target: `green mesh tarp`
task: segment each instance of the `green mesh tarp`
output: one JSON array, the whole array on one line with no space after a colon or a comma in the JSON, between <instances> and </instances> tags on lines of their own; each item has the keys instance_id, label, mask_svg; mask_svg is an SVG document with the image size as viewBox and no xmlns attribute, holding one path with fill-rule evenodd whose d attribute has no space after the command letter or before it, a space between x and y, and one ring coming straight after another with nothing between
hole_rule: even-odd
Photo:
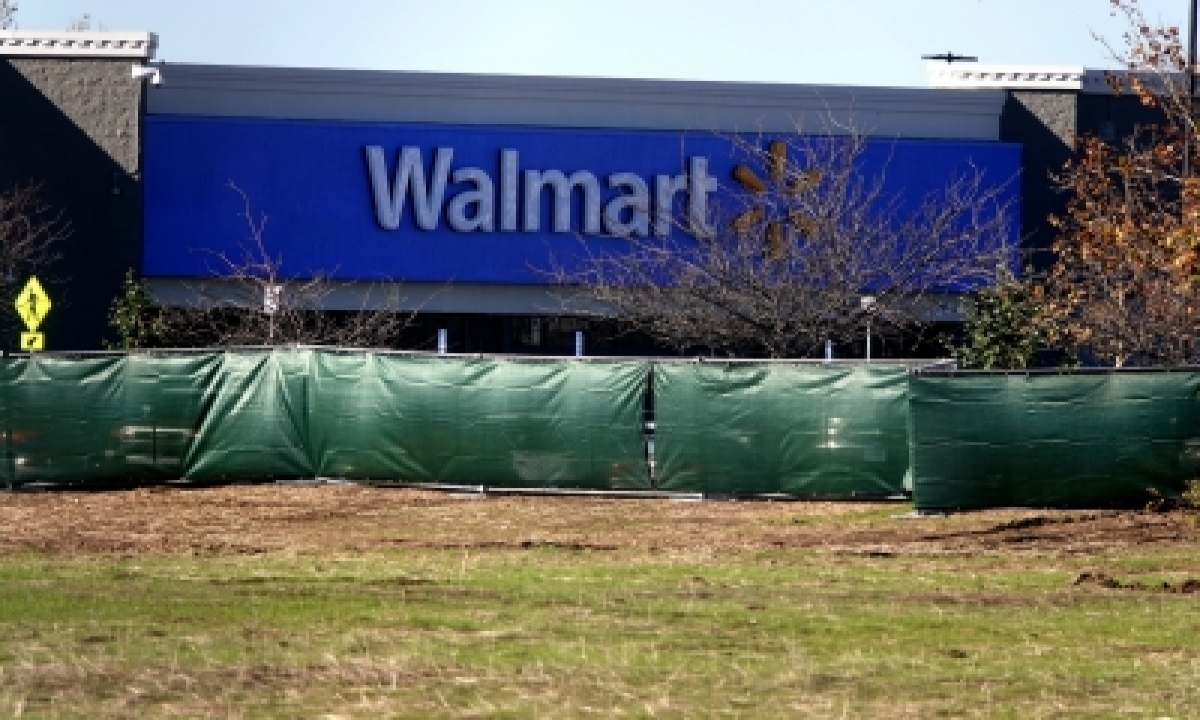
<instances>
[{"instance_id":1,"label":"green mesh tarp","mask_svg":"<svg viewBox=\"0 0 1200 720\"><path fill-rule=\"evenodd\" d=\"M655 365L653 380L656 431L655 446L657 487L670 490L738 494L781 493L805 497L858 498L891 496L901 492L908 463L906 372L903 368L815 366L776 364L671 363Z\"/></svg>"},{"instance_id":2,"label":"green mesh tarp","mask_svg":"<svg viewBox=\"0 0 1200 720\"><path fill-rule=\"evenodd\" d=\"M253 479L282 476L312 476L307 450L305 392L308 359L306 353L262 352L188 355L140 355L82 358L43 356L5 359L0 365L0 416L4 442L3 483L18 485L38 482L77 484L110 481L144 481L177 478L224 478Z\"/></svg>"},{"instance_id":3,"label":"green mesh tarp","mask_svg":"<svg viewBox=\"0 0 1200 720\"><path fill-rule=\"evenodd\" d=\"M125 460L128 478L166 479L179 478L185 475L185 460L196 439L202 422L211 406L211 399L217 394L221 359L219 354L208 353L200 355L169 355L165 356L133 355L124 358L124 424L120 433L121 445L120 451Z\"/></svg>"},{"instance_id":4,"label":"green mesh tarp","mask_svg":"<svg viewBox=\"0 0 1200 720\"><path fill-rule=\"evenodd\" d=\"M40 482L60 484L122 480L134 481L178 477L182 471L182 459L192 440L220 356L65 358L49 356L5 359L0 367L0 419L4 427L4 482L16 485Z\"/></svg>"},{"instance_id":5,"label":"green mesh tarp","mask_svg":"<svg viewBox=\"0 0 1200 720\"><path fill-rule=\"evenodd\" d=\"M122 435L125 425L123 394L123 360L119 358L92 359L84 361L53 358L20 358L3 360L3 384L0 393L0 419L4 424L5 455L5 482L16 485L37 482L79 482L85 480L103 481L126 476L126 464L122 453Z\"/></svg>"},{"instance_id":6,"label":"green mesh tarp","mask_svg":"<svg viewBox=\"0 0 1200 720\"><path fill-rule=\"evenodd\" d=\"M184 458L182 476L188 479L251 479L312 477L314 473L309 451L307 389L312 353L305 351L270 351L244 352L230 351L219 356L220 364L214 377L214 389L198 424L195 441L190 445Z\"/></svg>"},{"instance_id":7,"label":"green mesh tarp","mask_svg":"<svg viewBox=\"0 0 1200 720\"><path fill-rule=\"evenodd\" d=\"M310 385L310 429L317 475L375 480L487 485L500 487L641 488L649 486L640 420L648 365L637 363L478 359L318 352L314 356Z\"/></svg>"},{"instance_id":8,"label":"green mesh tarp","mask_svg":"<svg viewBox=\"0 0 1200 720\"><path fill-rule=\"evenodd\" d=\"M1112 372L1083 374L919 375L910 380L911 450L915 504L921 510L1015 506L1080 506L1131 505L1144 502L1155 494L1176 494L1187 480L1200 474L1200 372Z\"/></svg>"}]
</instances>

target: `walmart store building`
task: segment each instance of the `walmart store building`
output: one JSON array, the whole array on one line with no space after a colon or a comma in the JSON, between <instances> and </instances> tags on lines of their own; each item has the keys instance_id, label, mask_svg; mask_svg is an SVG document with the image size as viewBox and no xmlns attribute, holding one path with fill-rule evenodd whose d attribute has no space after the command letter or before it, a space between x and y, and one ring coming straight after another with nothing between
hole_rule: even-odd
<instances>
[{"instance_id":1,"label":"walmart store building","mask_svg":"<svg viewBox=\"0 0 1200 720\"><path fill-rule=\"evenodd\" d=\"M645 199L654 210L706 207L728 183L736 161L729 138L736 133L755 141L804 129L824 133L850 124L874 136L867 162L888 162L888 188L914 201L969 165L980 167L1020 206L1021 226L1012 228L1035 262L1051 238L1043 219L1059 205L1046 174L1068 158L1076 132L1125 133L1139 118L1137 104L1109 95L1099 73L1068 67L931 66L931 87L917 89L471 75L166 64L153 62L157 38L149 33L49 33L0 31L0 189L38 179L46 197L71 223L74 232L46 281L56 306L45 325L48 349L94 350L109 333L106 315L128 267L143 275L163 303L186 303L197 281L219 273L218 253L237 255L249 236L238 187L268 219L264 239L291 279L323 274L335 282L326 302L330 309L358 309L371 288L394 284L405 307L421 311L408 346L429 347L437 327L449 328L452 351L568 353L578 321L563 315L565 289L552 284L551 267L579 251L581 235L599 247L620 248L612 232L629 229L628 198ZM649 350L628 339L606 349L617 353ZM940 319L956 320L959 303L946 302Z\"/></svg>"}]
</instances>

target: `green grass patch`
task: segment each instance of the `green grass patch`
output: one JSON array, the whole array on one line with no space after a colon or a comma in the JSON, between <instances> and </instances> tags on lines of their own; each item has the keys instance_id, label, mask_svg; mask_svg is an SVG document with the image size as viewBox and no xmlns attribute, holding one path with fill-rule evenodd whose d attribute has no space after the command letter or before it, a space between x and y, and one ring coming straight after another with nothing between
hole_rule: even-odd
<instances>
[{"instance_id":1,"label":"green grass patch","mask_svg":"<svg viewBox=\"0 0 1200 720\"><path fill-rule=\"evenodd\" d=\"M534 547L517 549L374 552L333 557L117 558L12 558L0 560L0 716L104 718L177 715L191 717L804 717L1200 717L1200 665L1194 639L1200 635L1200 595L1076 586L1073 579L1099 562L1094 558L1036 558L998 555L873 557L783 550L702 562L637 551L600 552ZM1200 576L1192 554L1164 547L1103 559L1105 573L1148 584Z\"/></svg>"}]
</instances>

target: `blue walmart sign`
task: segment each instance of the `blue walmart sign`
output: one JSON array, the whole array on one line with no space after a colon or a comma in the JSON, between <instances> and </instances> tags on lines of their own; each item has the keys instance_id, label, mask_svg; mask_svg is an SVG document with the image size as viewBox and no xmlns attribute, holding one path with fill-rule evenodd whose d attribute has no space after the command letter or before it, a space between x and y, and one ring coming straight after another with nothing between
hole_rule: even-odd
<instances>
[{"instance_id":1,"label":"blue walmart sign","mask_svg":"<svg viewBox=\"0 0 1200 720\"><path fill-rule=\"evenodd\" d=\"M145 222L144 274L151 276L202 276L214 274L213 252L236 256L249 235L240 198L227 187L231 181L246 192L256 210L269 216L264 238L271 253L282 258L285 275L301 278L319 272L336 279L541 284L554 262L567 263L580 251L579 237L587 236L590 251L620 251L631 237L676 233L680 218L698 228L710 217L741 158L727 138L700 133L301 121L153 116L147 119L144 144ZM886 189L913 206L971 166L984 168L1010 202L1018 198L1019 146L998 143L906 140L871 140L861 159L863 173L885 173Z\"/></svg>"}]
</instances>

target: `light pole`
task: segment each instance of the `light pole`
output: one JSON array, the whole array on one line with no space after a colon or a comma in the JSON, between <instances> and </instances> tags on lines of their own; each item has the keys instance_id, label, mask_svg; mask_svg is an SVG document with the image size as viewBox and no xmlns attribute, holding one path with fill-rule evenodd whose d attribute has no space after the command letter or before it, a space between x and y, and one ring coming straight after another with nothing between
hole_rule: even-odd
<instances>
[{"instance_id":1,"label":"light pole","mask_svg":"<svg viewBox=\"0 0 1200 720\"><path fill-rule=\"evenodd\" d=\"M1187 61L1187 85L1188 89L1187 108L1187 115L1184 128L1185 133L1184 152L1182 167L1185 180L1190 176L1190 157L1193 138L1193 131L1192 126L1196 87L1197 37L1197 4L1200 0L1189 0L1188 54Z\"/></svg>"},{"instance_id":2,"label":"light pole","mask_svg":"<svg viewBox=\"0 0 1200 720\"><path fill-rule=\"evenodd\" d=\"M1200 0L1191 0L1189 3L1189 37L1188 60L1189 102L1194 98L1196 89L1195 85L1196 75L1195 71L1197 50L1197 5Z\"/></svg>"},{"instance_id":3,"label":"light pole","mask_svg":"<svg viewBox=\"0 0 1200 720\"><path fill-rule=\"evenodd\" d=\"M865 356L867 362L871 362L871 328L874 307L876 302L876 296L866 295L860 298L860 307L866 313L867 317Z\"/></svg>"},{"instance_id":4,"label":"light pole","mask_svg":"<svg viewBox=\"0 0 1200 720\"><path fill-rule=\"evenodd\" d=\"M280 309L283 286L278 284L269 283L263 286L263 311L266 315L268 319L268 338L273 345L276 324L276 316Z\"/></svg>"}]
</instances>

